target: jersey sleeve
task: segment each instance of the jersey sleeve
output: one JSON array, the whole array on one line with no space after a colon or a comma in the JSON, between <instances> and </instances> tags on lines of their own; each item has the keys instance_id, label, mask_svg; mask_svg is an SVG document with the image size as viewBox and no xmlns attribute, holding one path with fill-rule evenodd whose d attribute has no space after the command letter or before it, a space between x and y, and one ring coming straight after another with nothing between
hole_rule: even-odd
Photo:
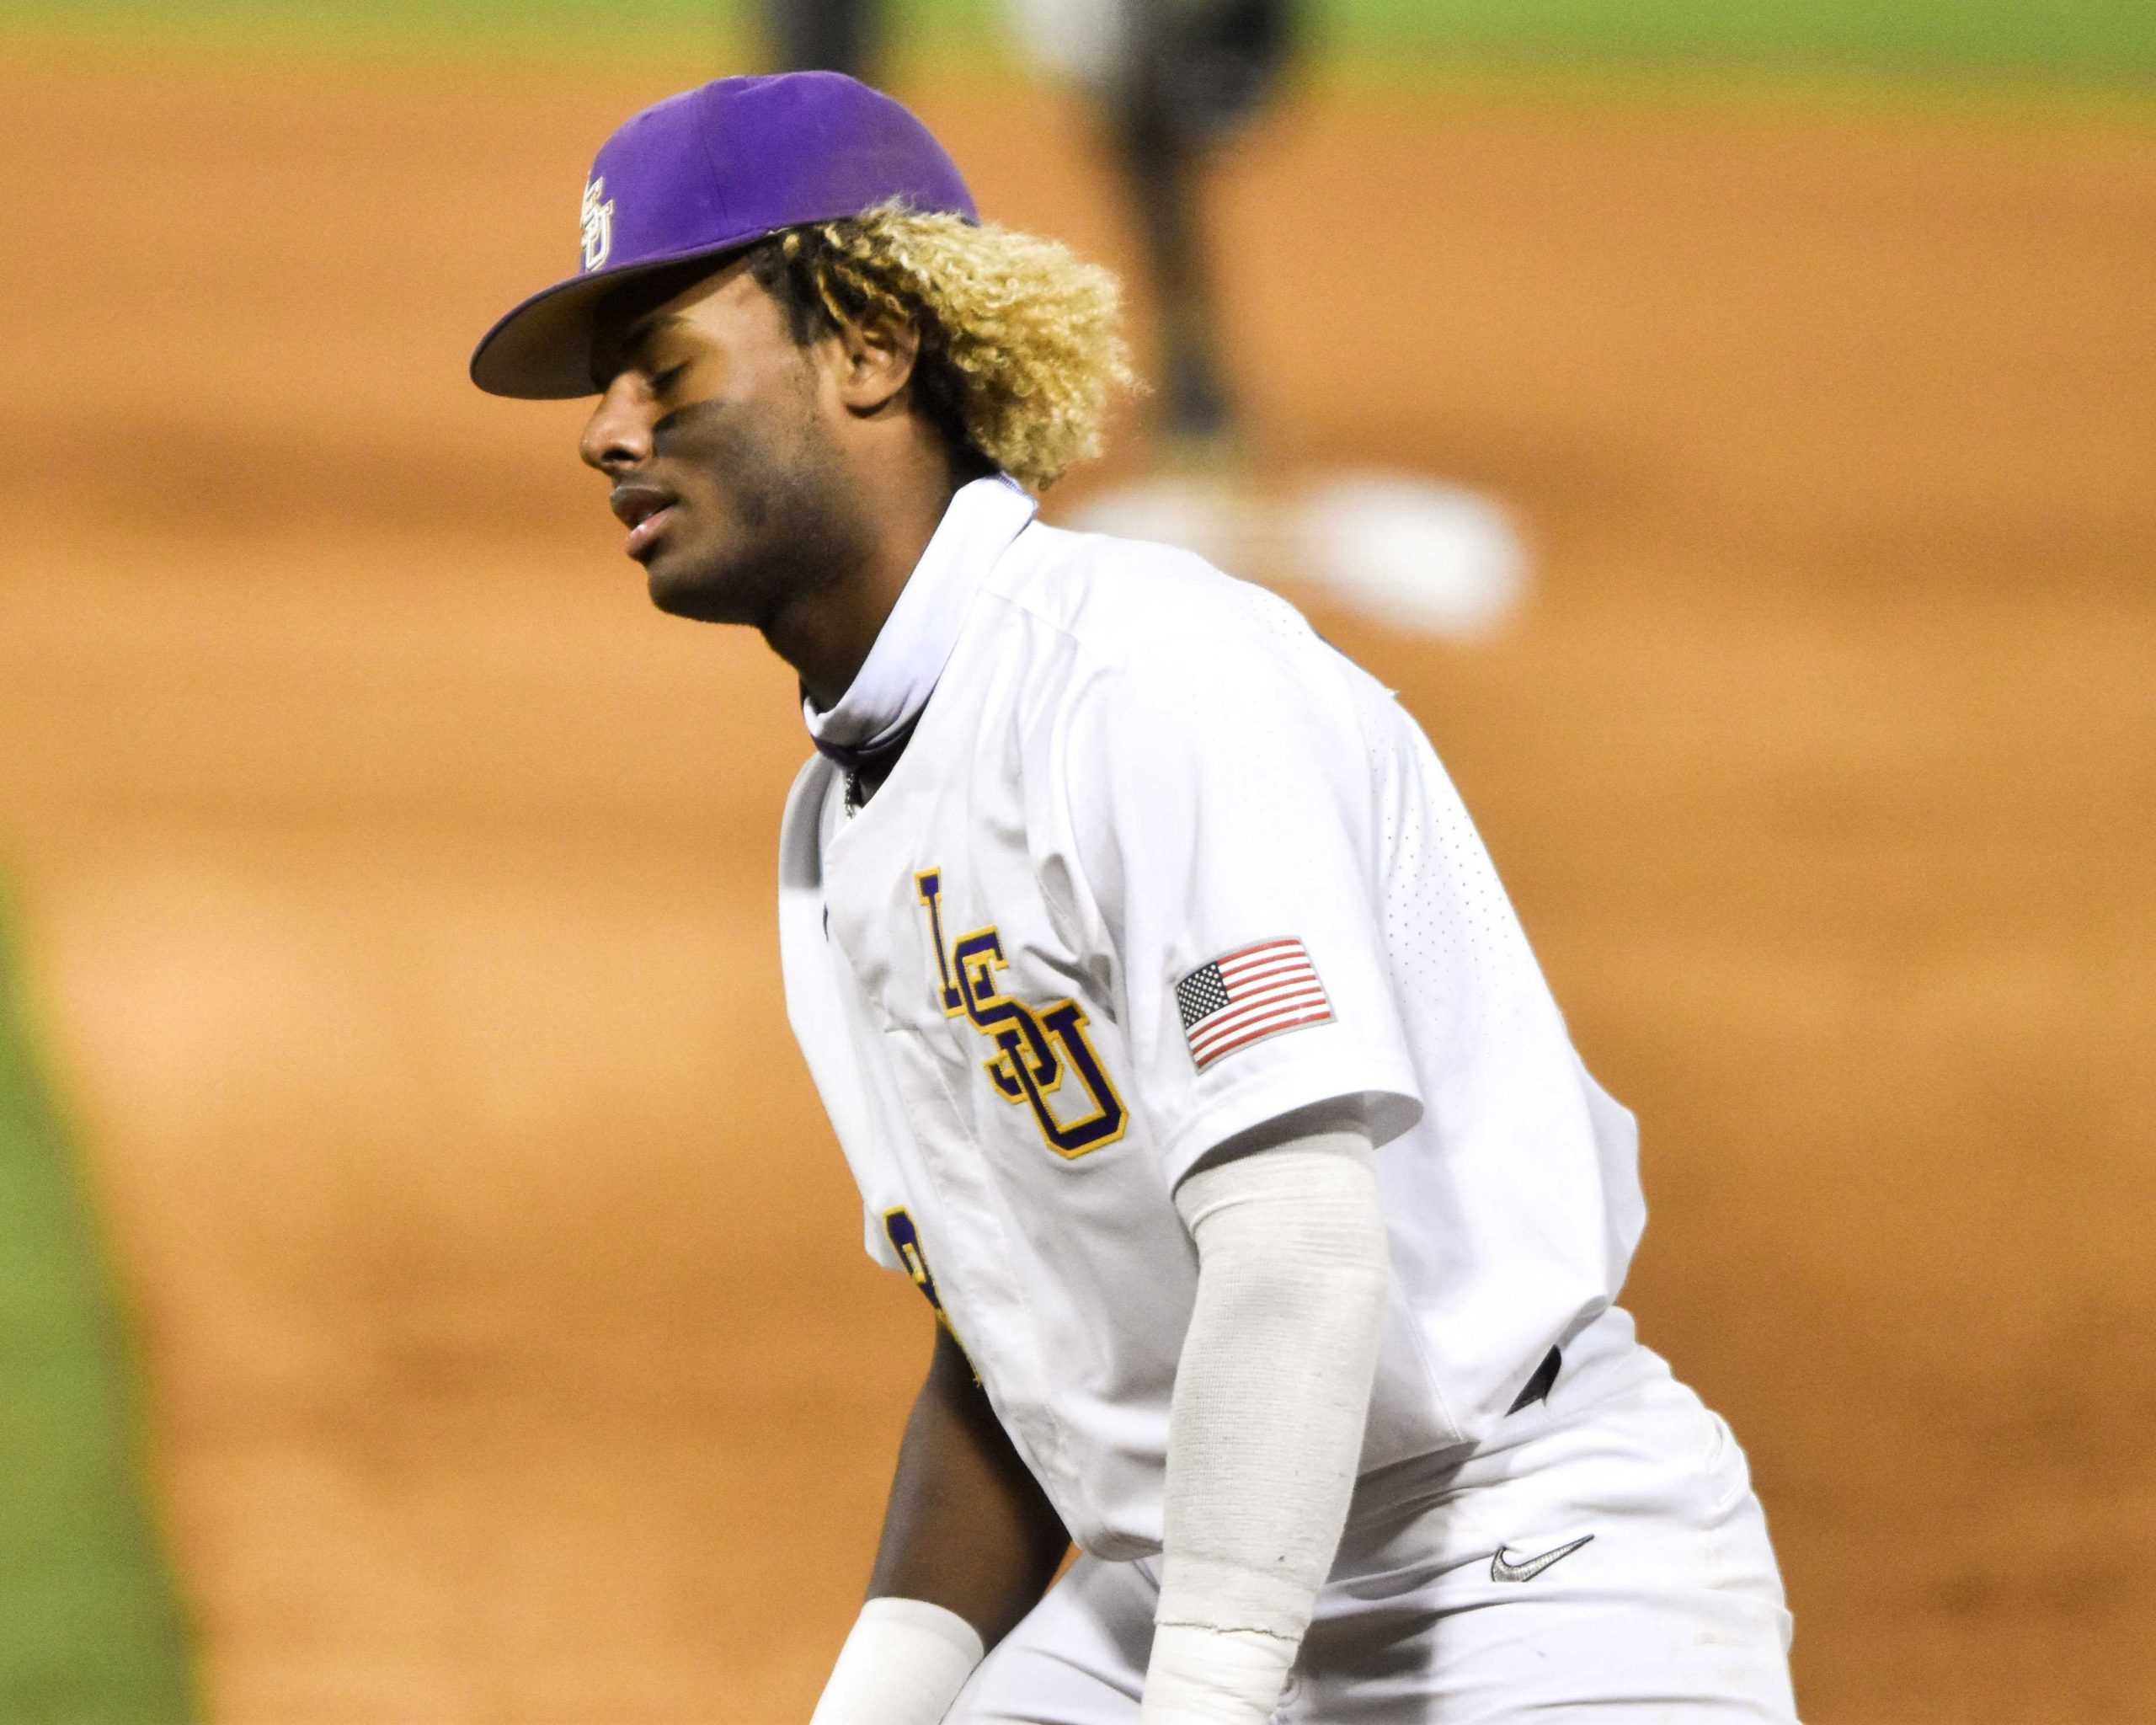
<instances>
[{"instance_id":1,"label":"jersey sleeve","mask_svg":"<svg viewBox=\"0 0 2156 1725\"><path fill-rule=\"evenodd\" d=\"M1062 776L1076 876L1113 964L1111 986L1133 1055L1131 1107L1147 1125L1171 1183L1225 1140L1299 1108L1348 1098L1360 1103L1375 1141L1385 1142L1415 1124L1422 1106L1389 973L1382 918L1382 826L1369 756L1342 667L1313 638L1308 654L1223 652L1190 666L1129 665L1097 674L1072 702Z\"/></svg>"}]
</instances>

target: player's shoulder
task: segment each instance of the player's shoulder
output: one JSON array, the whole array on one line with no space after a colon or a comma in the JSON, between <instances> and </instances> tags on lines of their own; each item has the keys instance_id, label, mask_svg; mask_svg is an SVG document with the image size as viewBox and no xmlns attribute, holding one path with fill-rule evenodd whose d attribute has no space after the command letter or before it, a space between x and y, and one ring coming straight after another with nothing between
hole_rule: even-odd
<instances>
[{"instance_id":1,"label":"player's shoulder","mask_svg":"<svg viewBox=\"0 0 2156 1725\"><path fill-rule=\"evenodd\" d=\"M1294 606L1275 592L1230 575L1193 553L1157 542L1065 530L1036 521L1020 537L990 585L1001 602L1035 628L1051 630L1066 640L1075 669L1143 683L1159 678L1183 681L1199 671L1214 679L1305 678L1324 672L1361 675L1321 637Z\"/></svg>"}]
</instances>

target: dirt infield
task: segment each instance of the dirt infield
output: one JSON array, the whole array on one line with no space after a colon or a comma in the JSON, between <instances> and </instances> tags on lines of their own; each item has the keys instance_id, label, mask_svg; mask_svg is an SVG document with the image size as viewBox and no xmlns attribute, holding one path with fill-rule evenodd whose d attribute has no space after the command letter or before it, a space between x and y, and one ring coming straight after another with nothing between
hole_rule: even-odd
<instances>
[{"instance_id":1,"label":"dirt infield","mask_svg":"<svg viewBox=\"0 0 2156 1725\"><path fill-rule=\"evenodd\" d=\"M783 670L756 644L656 617L571 446L579 410L487 402L461 381L468 344L503 303L568 264L585 155L651 81L43 69L0 72L16 243L0 250L0 387L21 444L0 485L0 792L43 1005L148 1339L163 1505L200 1627L216 1717L232 1722L799 1720L851 1614L926 1325L912 1291L861 1258L851 1190L782 1023L768 902L776 809L803 744ZM1405 693L1475 807L1591 1064L1642 1115L1652 1220L1629 1303L1746 1442L1785 1560L1806 1713L1818 1721L2121 1719L2156 1697L2156 1596L2149 1121L2156 1118L2156 133L1527 105L1488 96L1422 109L1313 105L1230 174L1231 339L1274 462L1404 466L1489 488L1529 524L1542 583L1517 629L1478 649L1404 641L1329 609L1320 625ZM1126 254L1070 113L1017 99L924 102L995 214Z\"/></svg>"}]
</instances>

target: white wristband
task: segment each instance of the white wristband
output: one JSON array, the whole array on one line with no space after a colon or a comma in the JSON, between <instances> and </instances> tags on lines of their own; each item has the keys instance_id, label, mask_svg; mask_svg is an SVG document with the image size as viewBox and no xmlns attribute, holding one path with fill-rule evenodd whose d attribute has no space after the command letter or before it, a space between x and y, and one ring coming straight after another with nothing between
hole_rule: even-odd
<instances>
[{"instance_id":1,"label":"white wristband","mask_svg":"<svg viewBox=\"0 0 2156 1725\"><path fill-rule=\"evenodd\" d=\"M932 1602L880 1596L867 1601L844 1645L812 1717L810 1725L939 1725L986 1651L980 1636L965 1619Z\"/></svg>"},{"instance_id":2,"label":"white wristband","mask_svg":"<svg viewBox=\"0 0 2156 1725\"><path fill-rule=\"evenodd\" d=\"M1139 1725L1269 1725L1297 1653L1297 1644L1259 1631L1210 1629L1172 1622L1156 1628L1143 1694Z\"/></svg>"}]
</instances>

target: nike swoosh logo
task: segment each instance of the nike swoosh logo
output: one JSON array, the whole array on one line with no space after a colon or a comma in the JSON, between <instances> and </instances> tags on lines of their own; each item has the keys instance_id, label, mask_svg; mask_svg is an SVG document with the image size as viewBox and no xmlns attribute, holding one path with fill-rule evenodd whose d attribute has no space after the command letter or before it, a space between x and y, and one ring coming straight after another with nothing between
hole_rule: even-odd
<instances>
[{"instance_id":1,"label":"nike swoosh logo","mask_svg":"<svg viewBox=\"0 0 2156 1725\"><path fill-rule=\"evenodd\" d=\"M1594 1535L1591 1534L1523 1562L1515 1564L1506 1558L1506 1548L1501 1546L1492 1557L1490 1573L1492 1581L1523 1583L1530 1580L1554 1564L1591 1541Z\"/></svg>"}]
</instances>

